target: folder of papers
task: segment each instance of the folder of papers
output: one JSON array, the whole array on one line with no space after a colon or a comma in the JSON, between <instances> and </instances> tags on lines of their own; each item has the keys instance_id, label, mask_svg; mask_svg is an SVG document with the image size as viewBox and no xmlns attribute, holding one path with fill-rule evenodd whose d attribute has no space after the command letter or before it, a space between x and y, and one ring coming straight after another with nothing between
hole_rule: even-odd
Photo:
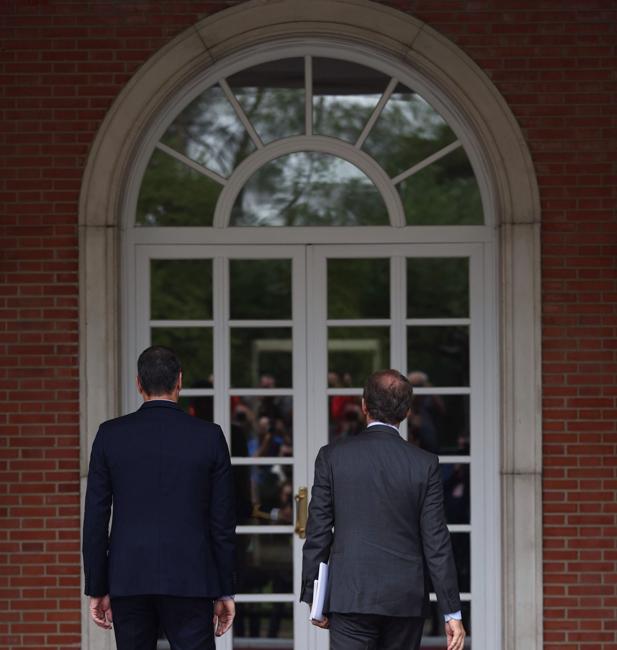
<instances>
[{"instance_id":1,"label":"folder of papers","mask_svg":"<svg viewBox=\"0 0 617 650\"><path fill-rule=\"evenodd\" d=\"M324 563L320 563L318 577L314 582L314 588L312 605L310 615L310 620L322 620L324 617L323 609L328 585L328 565Z\"/></svg>"}]
</instances>

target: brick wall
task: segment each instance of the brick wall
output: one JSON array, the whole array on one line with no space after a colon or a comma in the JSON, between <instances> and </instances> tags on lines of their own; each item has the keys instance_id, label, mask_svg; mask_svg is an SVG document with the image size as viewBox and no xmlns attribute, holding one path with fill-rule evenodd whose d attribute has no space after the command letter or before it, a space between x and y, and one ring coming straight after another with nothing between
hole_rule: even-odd
<instances>
[{"instance_id":1,"label":"brick wall","mask_svg":"<svg viewBox=\"0 0 617 650\"><path fill-rule=\"evenodd\" d=\"M77 204L82 172L91 142L109 106L138 66L176 34L206 15L235 2L153 1L148 2L21 0L0 1L0 183L2 247L0 297L0 508L3 520L0 532L0 646L8 648L64 648L80 646L79 529L79 435L77 305ZM539 178L543 215L543 265L545 589L545 650L613 650L617 643L617 279L617 8L613 0L403 0L387 3L427 22L457 43L487 72L512 108L529 143Z\"/></svg>"}]
</instances>

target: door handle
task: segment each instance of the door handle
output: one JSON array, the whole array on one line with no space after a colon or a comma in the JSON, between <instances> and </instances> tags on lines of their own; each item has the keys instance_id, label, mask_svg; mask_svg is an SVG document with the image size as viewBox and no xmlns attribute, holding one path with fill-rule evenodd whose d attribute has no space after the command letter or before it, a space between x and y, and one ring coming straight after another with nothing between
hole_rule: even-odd
<instances>
[{"instance_id":1,"label":"door handle","mask_svg":"<svg viewBox=\"0 0 617 650\"><path fill-rule=\"evenodd\" d=\"M296 509L296 521L294 531L302 540L306 537L306 527L308 516L308 491L307 487L300 487L297 494L295 495Z\"/></svg>"}]
</instances>

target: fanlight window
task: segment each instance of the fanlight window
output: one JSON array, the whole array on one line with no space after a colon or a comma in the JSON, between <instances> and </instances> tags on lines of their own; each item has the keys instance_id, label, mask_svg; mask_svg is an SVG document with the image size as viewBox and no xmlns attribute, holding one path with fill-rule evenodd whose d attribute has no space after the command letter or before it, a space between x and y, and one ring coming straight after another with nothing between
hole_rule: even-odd
<instances>
[{"instance_id":1,"label":"fanlight window","mask_svg":"<svg viewBox=\"0 0 617 650\"><path fill-rule=\"evenodd\" d=\"M415 91L375 69L343 60L308 56L282 59L263 63L218 80L193 99L171 123L155 147L144 174L137 203L136 224L140 226L212 226L223 191L233 186L233 199L219 225L252 227L267 226L381 226L397 223L383 197L388 193L398 197L405 225L472 225L484 223L480 192L470 160L455 133L436 110ZM366 173L368 168L379 169L379 174ZM279 148L287 143L286 154Z\"/></svg>"}]
</instances>

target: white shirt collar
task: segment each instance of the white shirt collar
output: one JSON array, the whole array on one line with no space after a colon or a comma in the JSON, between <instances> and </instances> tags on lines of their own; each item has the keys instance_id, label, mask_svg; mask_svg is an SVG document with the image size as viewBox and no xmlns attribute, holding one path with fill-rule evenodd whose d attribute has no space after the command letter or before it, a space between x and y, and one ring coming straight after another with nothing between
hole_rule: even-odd
<instances>
[{"instance_id":1,"label":"white shirt collar","mask_svg":"<svg viewBox=\"0 0 617 650\"><path fill-rule=\"evenodd\" d=\"M398 433L400 432L399 431L398 427L392 424L387 423L379 421L374 421L369 424L368 424L367 428L369 428L373 426L385 426L390 427L396 431Z\"/></svg>"}]
</instances>

